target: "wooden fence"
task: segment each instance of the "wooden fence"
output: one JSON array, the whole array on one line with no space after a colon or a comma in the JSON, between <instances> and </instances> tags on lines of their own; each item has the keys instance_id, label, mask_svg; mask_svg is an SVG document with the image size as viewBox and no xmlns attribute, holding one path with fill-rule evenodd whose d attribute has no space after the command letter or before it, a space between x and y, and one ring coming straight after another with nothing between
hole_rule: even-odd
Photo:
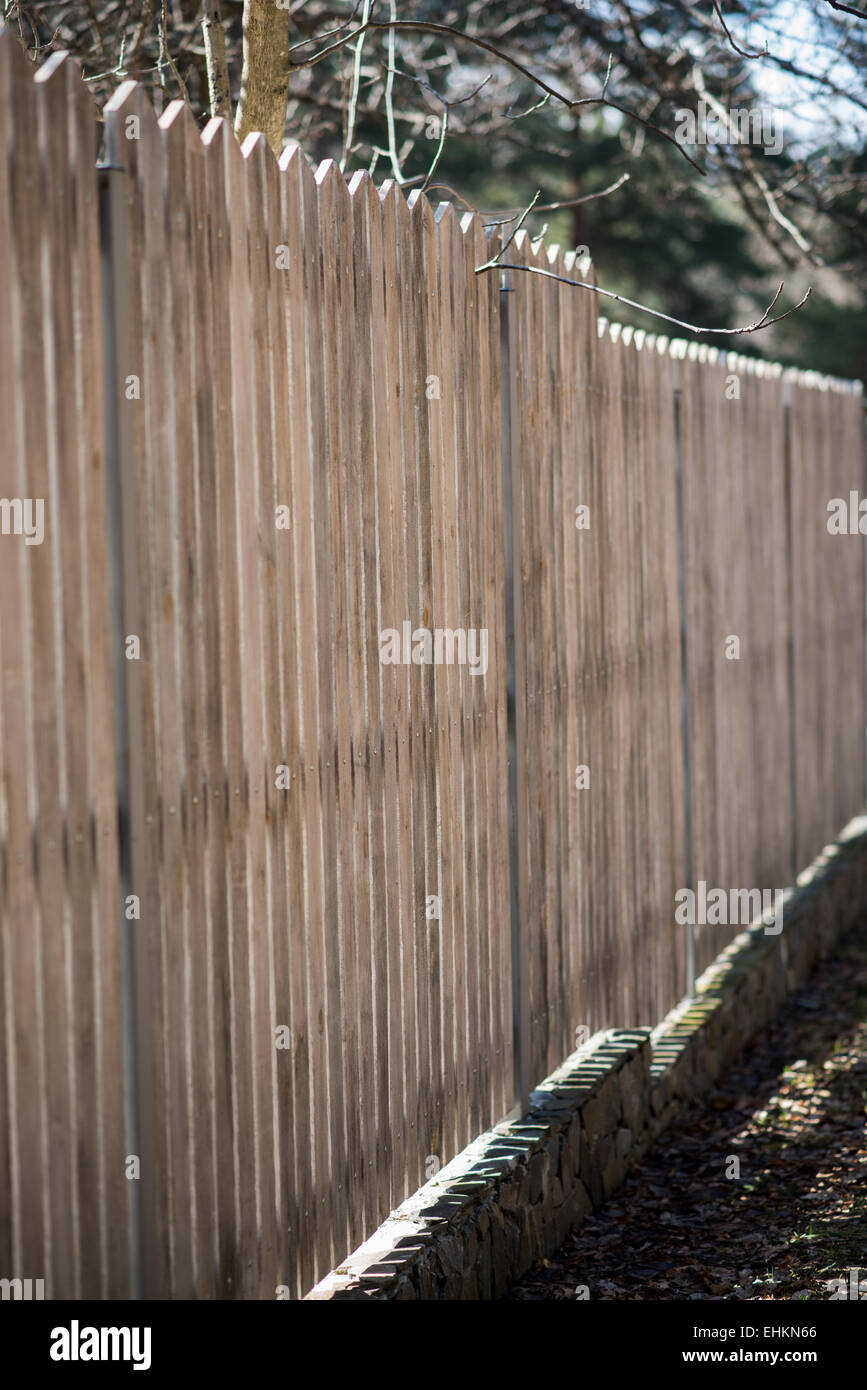
<instances>
[{"instance_id":1,"label":"wooden fence","mask_svg":"<svg viewBox=\"0 0 867 1390\"><path fill-rule=\"evenodd\" d=\"M0 1275L45 1278L48 1296L299 1297L399 1202L517 1101L574 1047L577 1029L655 1023L738 927L683 928L675 920L675 893L700 879L725 888L781 887L864 802L864 539L828 534L828 500L864 487L860 388L607 325L592 295L528 273L477 273L492 247L477 218L308 162L296 147L276 162L260 136L239 146L221 121L200 132L180 103L157 120L138 87L126 83L107 106L100 171L95 114L72 61L54 57L36 76L9 34L0 32L0 494L0 940L4 1017L0 1079ZM565 274L588 267L519 235L508 258ZM14 533L15 499L44 500L44 540ZM426 661L418 631L447 633Z\"/></svg>"}]
</instances>

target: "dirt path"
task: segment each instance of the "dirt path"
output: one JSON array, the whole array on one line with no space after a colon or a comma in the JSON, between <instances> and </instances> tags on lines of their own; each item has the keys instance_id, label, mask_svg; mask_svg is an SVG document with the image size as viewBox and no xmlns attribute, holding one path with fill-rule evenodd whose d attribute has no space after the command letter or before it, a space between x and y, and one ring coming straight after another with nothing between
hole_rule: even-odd
<instances>
[{"instance_id":1,"label":"dirt path","mask_svg":"<svg viewBox=\"0 0 867 1390\"><path fill-rule=\"evenodd\" d=\"M689 1106L609 1202L569 1237L555 1258L536 1267L508 1296L520 1300L575 1299L578 1286L587 1286L590 1299L631 1300L830 1299L840 1278L851 1288L850 1270L861 1267L861 1294L867 1295L867 922L848 936L835 960L822 964L769 1030L754 1039L744 1057L707 1096Z\"/></svg>"}]
</instances>

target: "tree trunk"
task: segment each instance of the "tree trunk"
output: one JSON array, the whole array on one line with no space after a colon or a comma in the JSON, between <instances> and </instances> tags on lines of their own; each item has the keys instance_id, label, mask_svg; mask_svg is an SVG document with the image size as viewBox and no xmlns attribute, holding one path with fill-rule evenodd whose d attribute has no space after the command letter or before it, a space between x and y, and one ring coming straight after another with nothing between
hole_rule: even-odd
<instances>
[{"instance_id":1,"label":"tree trunk","mask_svg":"<svg viewBox=\"0 0 867 1390\"><path fill-rule=\"evenodd\" d=\"M219 0L204 0L202 24L208 79L210 116L231 119L231 98L224 32Z\"/></svg>"},{"instance_id":2,"label":"tree trunk","mask_svg":"<svg viewBox=\"0 0 867 1390\"><path fill-rule=\"evenodd\" d=\"M289 89L289 26L287 10L279 7L275 0L245 0L243 15L243 66L241 92L236 112L235 131L240 142L252 131L262 131L278 156L282 149Z\"/></svg>"}]
</instances>

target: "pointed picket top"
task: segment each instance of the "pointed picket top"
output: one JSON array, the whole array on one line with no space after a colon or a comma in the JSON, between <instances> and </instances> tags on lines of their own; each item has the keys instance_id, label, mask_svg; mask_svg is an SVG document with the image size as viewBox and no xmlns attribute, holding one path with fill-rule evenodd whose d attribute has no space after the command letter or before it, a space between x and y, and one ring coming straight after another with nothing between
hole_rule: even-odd
<instances>
[{"instance_id":1,"label":"pointed picket top","mask_svg":"<svg viewBox=\"0 0 867 1390\"><path fill-rule=\"evenodd\" d=\"M384 204L392 199L398 191L402 195L402 191L398 182L395 178L390 178L383 181L378 190L380 201Z\"/></svg>"},{"instance_id":2,"label":"pointed picket top","mask_svg":"<svg viewBox=\"0 0 867 1390\"><path fill-rule=\"evenodd\" d=\"M633 344L634 330L632 325L623 325L621 329L620 340L624 346L630 346Z\"/></svg>"},{"instance_id":3,"label":"pointed picket top","mask_svg":"<svg viewBox=\"0 0 867 1390\"><path fill-rule=\"evenodd\" d=\"M260 160L270 157L276 159L267 138L264 133L257 131L249 132L240 145L241 154L244 160Z\"/></svg>"},{"instance_id":4,"label":"pointed picket top","mask_svg":"<svg viewBox=\"0 0 867 1390\"><path fill-rule=\"evenodd\" d=\"M395 220L398 252L398 270L400 275L404 276L404 262L409 258L411 264L412 249L411 244L411 213L407 199L399 185L395 184L395 188L392 206Z\"/></svg>"},{"instance_id":5,"label":"pointed picket top","mask_svg":"<svg viewBox=\"0 0 867 1390\"><path fill-rule=\"evenodd\" d=\"M776 380L782 377L789 381L795 381L802 389L817 389L848 394L862 395L865 387L860 380L832 377L811 369L789 368L777 362L739 352L733 348L720 347L685 338L671 338L663 334L647 333L644 341L648 350L654 350L678 360L696 361L702 364L725 367L727 371ZM601 314L597 318L597 336L616 340L613 321ZM635 330L630 343L637 348L639 344L638 333L642 330ZM620 341L624 343L630 342L630 337L621 334ZM795 372L796 376L786 376L786 372Z\"/></svg>"},{"instance_id":6,"label":"pointed picket top","mask_svg":"<svg viewBox=\"0 0 867 1390\"><path fill-rule=\"evenodd\" d=\"M381 222L383 214L382 205L374 180L368 170L362 170L360 178L356 181L354 176L350 184L350 196L359 202L365 204L370 218Z\"/></svg>"},{"instance_id":7,"label":"pointed picket top","mask_svg":"<svg viewBox=\"0 0 867 1390\"><path fill-rule=\"evenodd\" d=\"M314 171L314 182L322 193L326 191L335 197L342 194L348 198L348 192L345 181L336 161L330 157L321 161Z\"/></svg>"},{"instance_id":8,"label":"pointed picket top","mask_svg":"<svg viewBox=\"0 0 867 1390\"><path fill-rule=\"evenodd\" d=\"M406 230L408 225L409 213L403 193L396 179L386 180L378 191L383 221L383 236L394 242L397 275L402 276L401 259L404 250Z\"/></svg>"},{"instance_id":9,"label":"pointed picket top","mask_svg":"<svg viewBox=\"0 0 867 1390\"><path fill-rule=\"evenodd\" d=\"M389 179L383 183L377 191L383 214L384 223L397 226L397 221L402 206L405 215L407 213L406 202L399 184L395 179Z\"/></svg>"},{"instance_id":10,"label":"pointed picket top","mask_svg":"<svg viewBox=\"0 0 867 1390\"><path fill-rule=\"evenodd\" d=\"M418 190L413 190L408 201L413 222L420 222L427 234L433 234L436 226L432 206L428 198Z\"/></svg>"},{"instance_id":11,"label":"pointed picket top","mask_svg":"<svg viewBox=\"0 0 867 1390\"><path fill-rule=\"evenodd\" d=\"M480 262L490 258L490 242L481 219L473 211L469 211L458 215L458 223L461 235L467 242L477 249L480 255Z\"/></svg>"},{"instance_id":12,"label":"pointed picket top","mask_svg":"<svg viewBox=\"0 0 867 1390\"><path fill-rule=\"evenodd\" d=\"M454 206L450 201L440 201L433 210L439 248L448 245L448 254L456 257L462 254L462 238L459 219Z\"/></svg>"},{"instance_id":13,"label":"pointed picket top","mask_svg":"<svg viewBox=\"0 0 867 1390\"><path fill-rule=\"evenodd\" d=\"M634 329L632 341L637 350L642 351L644 348L647 336L646 331L640 328Z\"/></svg>"},{"instance_id":14,"label":"pointed picket top","mask_svg":"<svg viewBox=\"0 0 867 1390\"><path fill-rule=\"evenodd\" d=\"M241 154L246 159L259 146L264 143L270 150L270 145L264 133L257 130L249 131L240 144Z\"/></svg>"},{"instance_id":15,"label":"pointed picket top","mask_svg":"<svg viewBox=\"0 0 867 1390\"><path fill-rule=\"evenodd\" d=\"M302 250L303 209L308 195L312 206L316 207L318 194L314 170L298 142L289 142L284 147L277 161L278 175L276 185L277 203L273 213L279 220L273 238L274 244L284 244L290 247L290 257L313 254Z\"/></svg>"},{"instance_id":16,"label":"pointed picket top","mask_svg":"<svg viewBox=\"0 0 867 1390\"><path fill-rule=\"evenodd\" d=\"M353 172L347 184L349 194L351 198L355 199L359 194L366 195L369 190L373 188L373 181L369 172L364 169L360 169Z\"/></svg>"},{"instance_id":17,"label":"pointed picket top","mask_svg":"<svg viewBox=\"0 0 867 1390\"><path fill-rule=\"evenodd\" d=\"M77 181L81 199L85 205L95 205L98 197L97 181L83 177L84 171L97 163L103 134L99 119L99 108L84 81L82 63L73 55L61 52L51 56L36 74L37 91L43 92L42 100L51 102L50 91L56 87L57 117L48 117L52 142L65 142L70 167Z\"/></svg>"},{"instance_id":18,"label":"pointed picket top","mask_svg":"<svg viewBox=\"0 0 867 1390\"><path fill-rule=\"evenodd\" d=\"M225 186L225 198L227 221L231 219L231 181L233 173L231 165L236 160L240 163L241 159L240 150L231 125L227 119L222 117L213 117L207 123L202 132L202 145L208 159L220 163L222 176ZM218 235L223 235L224 229L228 235L228 229L218 228Z\"/></svg>"},{"instance_id":19,"label":"pointed picket top","mask_svg":"<svg viewBox=\"0 0 867 1390\"><path fill-rule=\"evenodd\" d=\"M496 300L498 296L497 287L497 277L486 274L476 274L476 269L486 263L491 257L490 245L481 221L474 213L470 212L459 218L459 223L466 271L468 303L472 309L478 304L478 296L482 291L482 287L487 283Z\"/></svg>"},{"instance_id":20,"label":"pointed picket top","mask_svg":"<svg viewBox=\"0 0 867 1390\"><path fill-rule=\"evenodd\" d=\"M179 98L171 101L158 119L159 129L166 135L170 135L173 140L182 140L189 145L192 136L197 144L200 142L200 131L188 103Z\"/></svg>"},{"instance_id":21,"label":"pointed picket top","mask_svg":"<svg viewBox=\"0 0 867 1390\"><path fill-rule=\"evenodd\" d=\"M135 111L136 98L142 94L141 86L133 79L126 79L114 90L103 107L103 116L107 123L109 117L114 117L119 113L125 111Z\"/></svg>"},{"instance_id":22,"label":"pointed picket top","mask_svg":"<svg viewBox=\"0 0 867 1390\"><path fill-rule=\"evenodd\" d=\"M244 167L244 160L240 146L231 123L226 117L216 117L209 120L203 133L203 142L215 150L221 150L224 159L227 178L237 178Z\"/></svg>"},{"instance_id":23,"label":"pointed picket top","mask_svg":"<svg viewBox=\"0 0 867 1390\"><path fill-rule=\"evenodd\" d=\"M64 84L69 105L69 114L85 121L92 122L94 126L94 144L96 140L99 115L99 108L84 79L84 67L78 57L63 50L51 55L36 72L35 79L37 85L46 84L59 80Z\"/></svg>"},{"instance_id":24,"label":"pointed picket top","mask_svg":"<svg viewBox=\"0 0 867 1390\"><path fill-rule=\"evenodd\" d=\"M356 277L359 282L373 282L381 264L382 250L382 213L374 182L368 170L358 170L353 173L348 184L348 192L354 220L353 241L353 251Z\"/></svg>"},{"instance_id":25,"label":"pointed picket top","mask_svg":"<svg viewBox=\"0 0 867 1390\"><path fill-rule=\"evenodd\" d=\"M311 160L299 149L296 154L291 152L285 162L277 161L287 189L294 186L302 208L317 206L318 192L316 170ZM334 187L341 186L346 197L345 182L337 170L338 176Z\"/></svg>"},{"instance_id":26,"label":"pointed picket top","mask_svg":"<svg viewBox=\"0 0 867 1390\"><path fill-rule=\"evenodd\" d=\"M251 132L245 138L240 147L241 155L250 180L250 193L262 200L268 180L278 172L277 159L265 135L260 132Z\"/></svg>"},{"instance_id":27,"label":"pointed picket top","mask_svg":"<svg viewBox=\"0 0 867 1390\"><path fill-rule=\"evenodd\" d=\"M608 336L611 342L617 343L620 339L624 326L616 321L609 321L608 326Z\"/></svg>"},{"instance_id":28,"label":"pointed picket top","mask_svg":"<svg viewBox=\"0 0 867 1390\"><path fill-rule=\"evenodd\" d=\"M527 243L528 264L532 265L540 269L548 269L545 243L543 238L538 237L534 239L528 232Z\"/></svg>"},{"instance_id":29,"label":"pointed picket top","mask_svg":"<svg viewBox=\"0 0 867 1390\"><path fill-rule=\"evenodd\" d=\"M224 117L211 117L203 128L202 135L202 141L204 145L210 147L218 145L225 141L231 128L228 120Z\"/></svg>"},{"instance_id":30,"label":"pointed picket top","mask_svg":"<svg viewBox=\"0 0 867 1390\"><path fill-rule=\"evenodd\" d=\"M81 64L74 56L64 51L59 51L50 55L46 61L35 71L34 80L38 86L43 86L63 84L72 76L73 80L81 80Z\"/></svg>"},{"instance_id":31,"label":"pointed picket top","mask_svg":"<svg viewBox=\"0 0 867 1390\"><path fill-rule=\"evenodd\" d=\"M300 166L305 166L313 176L314 172L312 163L303 149L298 142L289 141L284 146L277 160L280 171L284 173L295 170Z\"/></svg>"},{"instance_id":32,"label":"pointed picket top","mask_svg":"<svg viewBox=\"0 0 867 1390\"><path fill-rule=\"evenodd\" d=\"M290 258L293 254L290 237L282 232L282 213L277 185L279 170L277 159L266 137L260 132L251 132L241 144L241 152L248 181L248 224L246 229L251 257L259 258L267 253L269 259L275 257L277 246L288 245Z\"/></svg>"},{"instance_id":33,"label":"pointed picket top","mask_svg":"<svg viewBox=\"0 0 867 1390\"><path fill-rule=\"evenodd\" d=\"M42 111L47 129L52 135L52 146L55 139L62 142L68 134L67 96L72 87L80 84L80 65L67 53L59 52L51 55L35 74L36 99Z\"/></svg>"}]
</instances>

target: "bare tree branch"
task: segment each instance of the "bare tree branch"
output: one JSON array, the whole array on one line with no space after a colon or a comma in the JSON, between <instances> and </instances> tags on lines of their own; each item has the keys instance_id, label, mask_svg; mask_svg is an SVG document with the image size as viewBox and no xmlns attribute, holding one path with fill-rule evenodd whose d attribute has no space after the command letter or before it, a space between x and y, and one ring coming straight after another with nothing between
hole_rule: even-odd
<instances>
[{"instance_id":1,"label":"bare tree branch","mask_svg":"<svg viewBox=\"0 0 867 1390\"><path fill-rule=\"evenodd\" d=\"M167 33L166 0L162 0L159 25L160 51L159 65L161 78L163 66L168 66L177 83L186 104L190 105L189 91L178 70L169 48Z\"/></svg>"},{"instance_id":2,"label":"bare tree branch","mask_svg":"<svg viewBox=\"0 0 867 1390\"><path fill-rule=\"evenodd\" d=\"M219 0L204 0L202 24L208 82L210 114L212 118L219 117L232 120L230 86L223 24Z\"/></svg>"},{"instance_id":3,"label":"bare tree branch","mask_svg":"<svg viewBox=\"0 0 867 1390\"><path fill-rule=\"evenodd\" d=\"M833 9L850 15L862 20L867 20L867 11L858 10L853 7L841 2L841 0L825 0Z\"/></svg>"},{"instance_id":4,"label":"bare tree branch","mask_svg":"<svg viewBox=\"0 0 867 1390\"><path fill-rule=\"evenodd\" d=\"M765 50L757 53L751 53L739 47L735 41L727 26L719 4L717 0L712 0L713 7L719 19L724 32L734 51L741 57L751 60L761 59L768 56L767 40Z\"/></svg>"},{"instance_id":5,"label":"bare tree branch","mask_svg":"<svg viewBox=\"0 0 867 1390\"><path fill-rule=\"evenodd\" d=\"M780 283L775 295L759 320L752 324L736 328L712 328L693 324L653 309L623 296L587 282L577 281L538 267L502 262L497 258L474 269L476 274L495 269L507 271L512 270L539 275L567 285L588 290L696 334L710 333L730 336L751 333L781 321L803 306L813 291L809 288L801 299L784 313L773 318L768 317L784 288L784 282Z\"/></svg>"},{"instance_id":6,"label":"bare tree branch","mask_svg":"<svg viewBox=\"0 0 867 1390\"><path fill-rule=\"evenodd\" d=\"M350 42L367 29L438 33L463 40L490 53L524 76L541 90L571 110L584 106L602 104L616 110L652 130L670 143L703 176L706 172L671 134L633 110L603 95L596 97L572 98L550 85L518 60L481 37L469 34L451 26L430 22L389 20L385 21L369 21L307 59L298 62L290 61L290 69L294 71L314 66ZM254 0L245 0L245 15L247 6Z\"/></svg>"}]
</instances>

